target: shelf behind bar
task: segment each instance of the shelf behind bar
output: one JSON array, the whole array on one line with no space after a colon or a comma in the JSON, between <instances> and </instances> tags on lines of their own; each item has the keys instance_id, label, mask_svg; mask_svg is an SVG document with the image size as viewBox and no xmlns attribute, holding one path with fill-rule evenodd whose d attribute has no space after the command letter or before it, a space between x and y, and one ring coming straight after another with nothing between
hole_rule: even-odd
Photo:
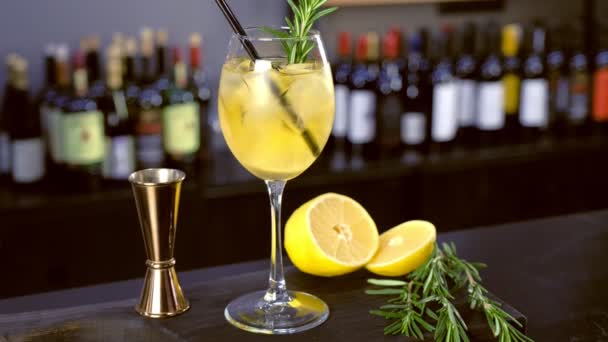
<instances>
[{"instance_id":1,"label":"shelf behind bar","mask_svg":"<svg viewBox=\"0 0 608 342\"><path fill-rule=\"evenodd\" d=\"M451 2L468 2L472 0L330 0L325 4L333 6L367 6L386 5L409 4L429 4ZM478 0L481 1L495 1L493 0Z\"/></svg>"}]
</instances>

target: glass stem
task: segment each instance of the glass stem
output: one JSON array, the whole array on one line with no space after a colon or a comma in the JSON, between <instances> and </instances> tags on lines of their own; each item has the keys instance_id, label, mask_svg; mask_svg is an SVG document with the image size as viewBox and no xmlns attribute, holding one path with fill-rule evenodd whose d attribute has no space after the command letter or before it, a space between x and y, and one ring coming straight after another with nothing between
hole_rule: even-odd
<instances>
[{"instance_id":1,"label":"glass stem","mask_svg":"<svg viewBox=\"0 0 608 342\"><path fill-rule=\"evenodd\" d=\"M264 297L264 301L272 303L279 302L288 302L290 299L287 290L283 271L282 246L281 206L283 191L287 181L273 180L271 181L265 181L268 189L271 207L271 259L269 279L269 287Z\"/></svg>"}]
</instances>

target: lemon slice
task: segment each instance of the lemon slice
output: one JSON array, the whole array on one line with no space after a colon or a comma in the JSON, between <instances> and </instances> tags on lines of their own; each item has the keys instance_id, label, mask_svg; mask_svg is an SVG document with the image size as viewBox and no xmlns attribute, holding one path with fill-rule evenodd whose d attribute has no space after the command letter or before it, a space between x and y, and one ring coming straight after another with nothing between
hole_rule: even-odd
<instances>
[{"instance_id":1,"label":"lemon slice","mask_svg":"<svg viewBox=\"0 0 608 342\"><path fill-rule=\"evenodd\" d=\"M432 223L425 221L408 221L397 226L381 234L380 239L380 245L377 253L371 261L365 267L371 272L383 276L388 276L392 277L404 275L414 270L422 265L428 260L432 253L434 248L436 237L436 229Z\"/></svg>"},{"instance_id":2,"label":"lemon slice","mask_svg":"<svg viewBox=\"0 0 608 342\"><path fill-rule=\"evenodd\" d=\"M332 193L327 193L310 200L295 211L288 220L285 226L285 248L293 264L303 272L320 276L336 276L348 273L358 269L368 263L377 251L379 240L376 224L365 209L358 203L349 197Z\"/></svg>"}]
</instances>

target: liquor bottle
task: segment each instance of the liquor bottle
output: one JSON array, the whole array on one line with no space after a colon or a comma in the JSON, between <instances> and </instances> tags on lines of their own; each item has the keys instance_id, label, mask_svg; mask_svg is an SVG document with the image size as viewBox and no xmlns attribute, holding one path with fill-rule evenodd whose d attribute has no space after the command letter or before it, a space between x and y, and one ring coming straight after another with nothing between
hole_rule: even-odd
<instances>
[{"instance_id":1,"label":"liquor bottle","mask_svg":"<svg viewBox=\"0 0 608 342\"><path fill-rule=\"evenodd\" d=\"M126 95L123 86L123 81L122 64L119 46L113 45L108 48L107 54L106 71L106 85L105 94L98 101L99 108L104 115L105 131L105 157L103 165L103 175L104 179L110 182L125 181L131 173L135 171L135 144L133 134L133 126Z\"/></svg>"},{"instance_id":2,"label":"liquor bottle","mask_svg":"<svg viewBox=\"0 0 608 342\"><path fill-rule=\"evenodd\" d=\"M137 46L136 40L132 38L127 38L124 43L124 54L123 58L124 62L124 68L123 72L124 78L124 87L127 104L129 108L129 113L134 114L136 109L139 97L140 89L136 72L135 65Z\"/></svg>"},{"instance_id":3,"label":"liquor bottle","mask_svg":"<svg viewBox=\"0 0 608 342\"><path fill-rule=\"evenodd\" d=\"M151 68L152 66L151 60L154 52L154 44L153 35L151 30L143 29L141 35L141 45L140 43L142 74L140 80L140 89L137 105L135 124L136 148L136 153L138 168L157 168L162 166L164 162L164 158L162 138L162 115L163 99L156 82L156 78Z\"/></svg>"},{"instance_id":4,"label":"liquor bottle","mask_svg":"<svg viewBox=\"0 0 608 342\"><path fill-rule=\"evenodd\" d=\"M62 190L62 184L66 178L62 142L62 138L63 134L62 129L62 112L64 108L70 100L71 95L70 82L70 73L69 52L67 44L59 44L57 48L55 57L57 77L57 88L56 95L49 101L47 111L48 109L46 125L47 124L50 157L47 166L47 177L50 181L49 186L57 190Z\"/></svg>"},{"instance_id":5,"label":"liquor bottle","mask_svg":"<svg viewBox=\"0 0 608 342\"><path fill-rule=\"evenodd\" d=\"M431 150L435 152L442 152L450 150L453 146L458 130L458 119L457 112L458 96L456 79L453 72L452 57L452 37L453 31L451 27L445 26L438 36L436 44L437 50L434 67L431 73L431 77L433 89L432 94L432 111L430 136L431 138Z\"/></svg>"},{"instance_id":6,"label":"liquor bottle","mask_svg":"<svg viewBox=\"0 0 608 342\"><path fill-rule=\"evenodd\" d=\"M505 124L505 140L511 143L516 143L519 139L520 132L519 113L520 100L521 74L520 46L521 28L518 24L508 24L503 27L502 32L503 75L504 98Z\"/></svg>"},{"instance_id":7,"label":"liquor bottle","mask_svg":"<svg viewBox=\"0 0 608 342\"><path fill-rule=\"evenodd\" d=\"M523 142L531 142L540 139L546 131L549 117L549 87L547 79L547 68L545 62L546 31L540 24L536 24L527 30L525 40L525 50L526 56L523 63L522 70L523 76L521 86L521 95L519 120L521 125L521 134Z\"/></svg>"},{"instance_id":8,"label":"liquor bottle","mask_svg":"<svg viewBox=\"0 0 608 342\"><path fill-rule=\"evenodd\" d=\"M345 150L346 144L346 137L348 129L349 99L350 95L348 86L350 74L352 69L351 52L351 35L347 32L340 32L338 39L338 60L332 69L334 73L335 112L334 122L332 132L332 136L330 141L331 147L341 153Z\"/></svg>"},{"instance_id":9,"label":"liquor bottle","mask_svg":"<svg viewBox=\"0 0 608 342\"><path fill-rule=\"evenodd\" d=\"M589 115L591 99L590 74L590 70L589 61L583 45L583 39L582 28L579 26L575 26L572 32L569 36L569 41L572 48L572 53L569 62L569 78L570 76L569 87L569 108L567 118L568 135L587 136L589 125Z\"/></svg>"},{"instance_id":10,"label":"liquor bottle","mask_svg":"<svg viewBox=\"0 0 608 342\"><path fill-rule=\"evenodd\" d=\"M211 128L209 124L209 105L211 97L211 91L208 80L207 74L203 66L203 60L202 39L200 33L192 33L190 37L190 44L189 48L190 56L190 64L189 89L194 95L199 108L200 126L200 133L201 131L199 154L201 160L209 160L211 156L210 146Z\"/></svg>"},{"instance_id":11,"label":"liquor bottle","mask_svg":"<svg viewBox=\"0 0 608 342\"><path fill-rule=\"evenodd\" d=\"M100 40L99 36L93 36L85 38L85 61L87 72L90 96L96 99L104 95L105 87L103 80L101 78L101 70L99 53L100 45Z\"/></svg>"},{"instance_id":12,"label":"liquor bottle","mask_svg":"<svg viewBox=\"0 0 608 342\"><path fill-rule=\"evenodd\" d=\"M170 85L170 80L169 75L167 71L167 52L168 34L167 30L161 29L156 32L156 61L157 65L156 72L156 86L161 93L168 89Z\"/></svg>"},{"instance_id":13,"label":"liquor bottle","mask_svg":"<svg viewBox=\"0 0 608 342\"><path fill-rule=\"evenodd\" d=\"M404 108L400 123L400 131L401 141L406 150L421 152L427 151L429 141L427 132L431 122L432 100L432 88L429 75L430 71L430 62L428 58L428 33L424 29L415 33L410 37L407 62L407 66L403 77L405 84L403 88Z\"/></svg>"},{"instance_id":14,"label":"liquor bottle","mask_svg":"<svg viewBox=\"0 0 608 342\"><path fill-rule=\"evenodd\" d=\"M548 52L547 57L547 76L549 84L549 115L548 128L551 133L560 136L564 136L566 127L569 105L569 95L570 89L569 80L569 69L567 51L566 45L564 40L567 32L563 24L552 28L547 37Z\"/></svg>"},{"instance_id":15,"label":"liquor bottle","mask_svg":"<svg viewBox=\"0 0 608 342\"><path fill-rule=\"evenodd\" d=\"M44 64L45 72L45 84L38 94L36 102L39 109L40 115L41 134L42 134L44 144L46 149L47 149L46 156L50 158L50 143L48 129L49 116L51 109L51 104L57 95L57 68L55 58L57 48L55 44L48 44L45 48Z\"/></svg>"},{"instance_id":16,"label":"liquor bottle","mask_svg":"<svg viewBox=\"0 0 608 342\"><path fill-rule=\"evenodd\" d=\"M194 94L188 87L188 72L186 62L182 59L180 48L176 47L173 50L173 81L165 93L165 106L162 113L163 139L163 143L165 154L165 158L168 166L184 170L187 174L195 172L196 165L198 161L198 151L200 147L200 117L199 106Z\"/></svg>"},{"instance_id":17,"label":"liquor bottle","mask_svg":"<svg viewBox=\"0 0 608 342\"><path fill-rule=\"evenodd\" d=\"M457 78L458 105L457 110L459 128L458 139L463 145L470 146L476 141L476 123L477 83L476 79L477 75L478 62L476 56L476 40L477 38L475 25L469 22L464 25L460 34L460 44L461 54L455 64L455 74Z\"/></svg>"},{"instance_id":18,"label":"liquor bottle","mask_svg":"<svg viewBox=\"0 0 608 342\"><path fill-rule=\"evenodd\" d=\"M63 185L66 189L79 192L97 190L101 184L102 168L105 154L104 141L104 122L103 115L94 99L90 95L88 86L87 71L83 54L79 51L74 55L73 88L73 94L62 110L61 117L61 137L62 155L65 165L65 181Z\"/></svg>"},{"instance_id":19,"label":"liquor bottle","mask_svg":"<svg viewBox=\"0 0 608 342\"><path fill-rule=\"evenodd\" d=\"M16 90L15 87L15 72L14 63L18 56L14 54L8 54L5 61L7 79L4 90L2 108L0 114L0 184L6 184L10 182L11 174L11 153L10 130L10 115L14 110L14 102Z\"/></svg>"},{"instance_id":20,"label":"liquor bottle","mask_svg":"<svg viewBox=\"0 0 608 342\"><path fill-rule=\"evenodd\" d=\"M9 113L11 150L11 173L13 183L21 189L35 190L42 181L45 174L44 149L41 133L39 112L35 104L30 98L28 88L28 73L27 63L25 59L19 57L13 62L14 72L14 88L12 104L12 112Z\"/></svg>"},{"instance_id":21,"label":"liquor bottle","mask_svg":"<svg viewBox=\"0 0 608 342\"><path fill-rule=\"evenodd\" d=\"M501 46L500 41L501 33L498 25L491 21L484 29L485 53L479 69L479 80L476 107L477 112L476 117L476 125L480 133L480 142L481 146L494 145L501 143L503 135L503 130L505 123L504 96L503 74L501 54Z\"/></svg>"},{"instance_id":22,"label":"liquor bottle","mask_svg":"<svg viewBox=\"0 0 608 342\"><path fill-rule=\"evenodd\" d=\"M364 154L368 154L372 149L376 131L376 122L375 118L376 106L375 79L373 75L370 75L370 69L367 62L368 58L368 50L369 44L367 35L361 35L358 39L356 48L355 61L352 72L350 76L350 93L348 127L347 137L351 147L352 160L355 166L359 166L363 162Z\"/></svg>"},{"instance_id":23,"label":"liquor bottle","mask_svg":"<svg viewBox=\"0 0 608 342\"><path fill-rule=\"evenodd\" d=\"M599 48L595 58L595 71L593 77L593 97L592 114L595 130L605 136L608 132L608 40L606 37L606 31L602 30L600 35Z\"/></svg>"},{"instance_id":24,"label":"liquor bottle","mask_svg":"<svg viewBox=\"0 0 608 342\"><path fill-rule=\"evenodd\" d=\"M400 37L395 31L391 31L383 38L383 59L376 87L377 101L376 125L377 129L376 139L378 147L382 156L388 157L396 155L400 151L401 145L400 128L401 116L404 110L402 91L403 86L402 71L403 64L400 60L399 51L399 41Z\"/></svg>"}]
</instances>

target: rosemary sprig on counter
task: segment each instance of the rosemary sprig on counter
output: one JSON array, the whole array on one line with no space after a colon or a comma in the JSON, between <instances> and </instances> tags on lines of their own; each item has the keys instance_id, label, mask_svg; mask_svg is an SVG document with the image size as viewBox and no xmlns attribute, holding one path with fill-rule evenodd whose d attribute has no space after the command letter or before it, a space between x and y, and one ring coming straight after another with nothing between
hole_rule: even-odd
<instances>
[{"instance_id":1,"label":"rosemary sprig on counter","mask_svg":"<svg viewBox=\"0 0 608 342\"><path fill-rule=\"evenodd\" d=\"M370 284L382 287L382 289L367 290L366 293L372 295L387 295L394 296L378 309L369 312L393 321L383 330L386 335L403 335L420 339L424 338L423 330L434 334L435 341L458 342L469 342L466 324L453 303L454 298L453 293L466 287L467 301L472 309L483 311L493 334L499 341L526 342L534 342L516 328L522 325L501 308L499 304L487 297L487 290L482 286L479 270L486 265L470 262L459 258L454 244L443 244L441 248L436 245L432 256L425 264L407 276L405 281L384 279L368 279Z\"/></svg>"},{"instance_id":2,"label":"rosemary sprig on counter","mask_svg":"<svg viewBox=\"0 0 608 342\"><path fill-rule=\"evenodd\" d=\"M287 40L283 42L283 47L288 58L288 64L293 64L305 62L309 53L314 47L314 42L309 39L308 35L313 25L318 19L335 11L338 7L333 7L321 9L327 0L299 0L296 5L292 0L286 0L293 13L293 20L285 16L285 20L289 30L279 30L264 26L263 30L272 34L279 38L293 38L293 40Z\"/></svg>"}]
</instances>

